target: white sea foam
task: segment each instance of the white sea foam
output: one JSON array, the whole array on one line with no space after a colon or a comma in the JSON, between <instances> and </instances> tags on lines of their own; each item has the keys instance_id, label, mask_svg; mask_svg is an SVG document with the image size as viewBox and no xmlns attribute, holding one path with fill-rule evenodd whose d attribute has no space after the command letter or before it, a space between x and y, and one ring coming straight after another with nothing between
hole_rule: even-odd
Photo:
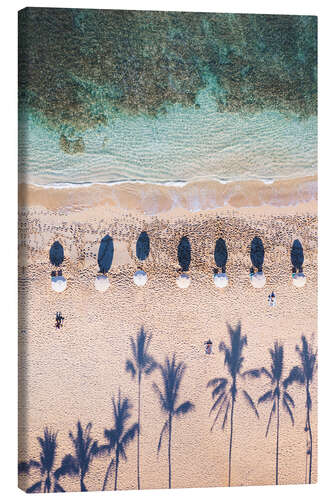
<instances>
[{"instance_id":1,"label":"white sea foam","mask_svg":"<svg viewBox=\"0 0 333 500\"><path fill-rule=\"evenodd\" d=\"M261 181L265 184L270 185L268 184L273 184L275 181L275 179L260 179L260 181Z\"/></svg>"},{"instance_id":2,"label":"white sea foam","mask_svg":"<svg viewBox=\"0 0 333 500\"><path fill-rule=\"evenodd\" d=\"M244 181L244 179L239 179L221 180L213 177L209 178L201 178L197 180L181 181L152 182L139 180L125 180L106 182L85 182L79 183L63 182L59 182L47 184L40 184L36 182L27 182L31 185L39 188L48 189L77 189L95 186L111 186L109 187L120 185L152 185L178 188L182 188L192 184L198 184L198 186L205 181L209 182L214 181L224 185L239 181ZM263 179L256 180L265 184L273 184L278 179L271 179L269 180ZM20 183L27 183L26 179L21 179Z\"/></svg>"}]
</instances>

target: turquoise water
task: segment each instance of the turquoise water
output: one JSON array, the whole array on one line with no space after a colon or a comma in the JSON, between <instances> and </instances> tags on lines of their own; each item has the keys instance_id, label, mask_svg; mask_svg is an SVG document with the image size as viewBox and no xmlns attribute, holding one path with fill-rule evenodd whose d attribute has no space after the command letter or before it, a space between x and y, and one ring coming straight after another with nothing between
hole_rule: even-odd
<instances>
[{"instance_id":1,"label":"turquoise water","mask_svg":"<svg viewBox=\"0 0 333 500\"><path fill-rule=\"evenodd\" d=\"M259 180L269 183L275 180L312 176L317 170L317 20L314 16L246 15L233 14L28 8L19 13L19 99L20 121L19 146L19 180L45 186L74 186L93 183L142 182L177 185L203 179L213 179L221 182Z\"/></svg>"},{"instance_id":2,"label":"turquoise water","mask_svg":"<svg viewBox=\"0 0 333 500\"><path fill-rule=\"evenodd\" d=\"M198 106L184 107L177 105L169 106L166 113L153 117L144 114L133 116L122 114L110 118L109 125L90 130L82 134L85 147L85 152L71 155L62 151L59 146L59 134L40 125L28 115L21 119L19 162L20 181L43 185L54 185L92 183L108 183L126 181L138 181L156 183L177 183L209 178L224 181L259 179L269 182L277 179L315 175L317 166L317 118L313 116L302 120L295 115L286 115L272 111L253 113L220 113L209 87L198 93L196 102Z\"/></svg>"}]
</instances>

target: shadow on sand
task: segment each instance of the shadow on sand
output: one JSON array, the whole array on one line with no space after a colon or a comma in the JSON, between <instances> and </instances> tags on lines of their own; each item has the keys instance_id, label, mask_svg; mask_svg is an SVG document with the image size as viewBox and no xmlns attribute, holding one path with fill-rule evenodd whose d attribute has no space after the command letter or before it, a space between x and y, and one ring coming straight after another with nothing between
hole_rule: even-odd
<instances>
[{"instance_id":1,"label":"shadow on sand","mask_svg":"<svg viewBox=\"0 0 333 500\"><path fill-rule=\"evenodd\" d=\"M51 264L57 267L59 267L62 263L64 259L64 251L63 247L59 241L55 241L50 248L49 255L50 260Z\"/></svg>"},{"instance_id":2,"label":"shadow on sand","mask_svg":"<svg viewBox=\"0 0 333 500\"><path fill-rule=\"evenodd\" d=\"M258 272L262 272L262 269L264 261L264 246L262 240L258 237L257 236L252 240L251 245L251 247L250 256L253 268L257 268Z\"/></svg>"},{"instance_id":3,"label":"shadow on sand","mask_svg":"<svg viewBox=\"0 0 333 500\"><path fill-rule=\"evenodd\" d=\"M303 271L303 267L304 257L303 248L301 243L297 238L293 243L291 250L291 260L293 268L294 273L298 272L302 273Z\"/></svg>"},{"instance_id":4,"label":"shadow on sand","mask_svg":"<svg viewBox=\"0 0 333 500\"><path fill-rule=\"evenodd\" d=\"M146 231L143 231L139 236L136 245L136 255L138 259L142 261L146 259L149 255L150 249L150 240L148 235Z\"/></svg>"},{"instance_id":5,"label":"shadow on sand","mask_svg":"<svg viewBox=\"0 0 333 500\"><path fill-rule=\"evenodd\" d=\"M189 268L191 260L191 245L189 240L187 236L183 236L180 241L178 247L177 255L179 264L183 272L185 272L189 270Z\"/></svg>"},{"instance_id":6,"label":"shadow on sand","mask_svg":"<svg viewBox=\"0 0 333 500\"><path fill-rule=\"evenodd\" d=\"M114 252L114 248L113 239L109 235L105 235L101 241L98 254L98 262L99 268L101 273L106 274L109 270L112 264Z\"/></svg>"},{"instance_id":7,"label":"shadow on sand","mask_svg":"<svg viewBox=\"0 0 333 500\"><path fill-rule=\"evenodd\" d=\"M228 257L228 253L225 241L221 238L219 238L216 242L215 246L214 255L215 262L217 267L222 269L222 273L226 273L226 265Z\"/></svg>"}]
</instances>

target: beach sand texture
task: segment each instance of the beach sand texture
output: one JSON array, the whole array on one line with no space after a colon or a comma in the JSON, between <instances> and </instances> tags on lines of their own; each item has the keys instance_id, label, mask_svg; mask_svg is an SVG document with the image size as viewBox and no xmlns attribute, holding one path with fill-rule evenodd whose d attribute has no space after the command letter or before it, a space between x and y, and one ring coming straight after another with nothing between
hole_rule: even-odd
<instances>
[{"instance_id":1,"label":"beach sand texture","mask_svg":"<svg viewBox=\"0 0 333 500\"><path fill-rule=\"evenodd\" d=\"M125 364L130 355L130 336L135 337L142 326L152 337L150 353L159 362L176 352L177 361L185 361L186 369L180 389L180 402L189 400L196 406L193 411L174 421L172 439L172 487L203 487L226 486L228 482L229 420L223 432L220 423L210 432L213 418L209 413L213 401L206 382L215 377L229 377L219 345L221 340L229 344L228 324L235 329L240 322L242 334L247 336L248 345L244 349L244 370L270 366L269 350L277 340L284 345L284 377L299 360L295 348L304 334L316 349L317 314L317 227L316 202L309 202L292 207L222 208L192 213L182 210L151 216L106 205L94 206L84 209L62 211L35 204L19 208L19 371L20 375L19 414L19 460L39 459L39 447L36 437L42 436L45 425L58 432L57 467L65 454L74 452L67 432L74 429L79 418L83 425L92 422L92 436L104 444L103 430L113 427L111 397L121 391L133 404L131 423L137 419L137 385L125 371ZM271 404L260 405L258 420L239 391L235 405L231 485L262 485L275 483L275 457L276 423L274 416L269 435L264 437ZM158 456L157 444L165 416L161 413L158 398L151 385L154 381L161 385L160 373L156 370L142 381L141 426L141 488L168 488L168 462L166 437ZM305 388L294 384L289 391L295 401L294 427L286 411L281 411L279 483L304 483L306 465ZM94 289L94 280L98 272L97 257L100 241L107 233L114 239L114 259L109 273L110 287L103 295ZM56 239L64 246L65 255L62 271L68 282L67 290L59 295L51 291L49 249ZM256 236L261 237L265 250L264 271L267 281L264 289L254 289L249 281L251 240ZM177 261L177 245L183 235L189 237L192 258L189 271L192 280L189 289L182 290L175 286L180 267ZM215 288L213 280L215 241L221 237L226 241L229 256L226 269L230 285L224 289ZM136 489L136 439L127 448L127 462L121 461L119 468L118 489ZM292 285L290 252L294 239L299 239L304 249L304 272L308 281L302 290ZM85 481L88 490L101 490L109 457L100 458L93 461ZM317 379L312 384L313 469L312 482L317 481ZM239 381L255 401L270 388L266 378ZM150 237L150 255L142 264L135 256L136 240L143 229ZM148 274L148 282L143 288L134 286L133 275L139 266ZM59 481L66 491L80 490L79 478L71 477ZM20 475L20 487L25 489L38 480L38 474ZM56 311L61 311L65 319L63 328L56 331L54 324ZM205 355L204 343L209 337L213 342L213 355ZM267 299L273 289L277 299L276 308L269 307ZM106 489L114 488L112 476Z\"/></svg>"}]
</instances>

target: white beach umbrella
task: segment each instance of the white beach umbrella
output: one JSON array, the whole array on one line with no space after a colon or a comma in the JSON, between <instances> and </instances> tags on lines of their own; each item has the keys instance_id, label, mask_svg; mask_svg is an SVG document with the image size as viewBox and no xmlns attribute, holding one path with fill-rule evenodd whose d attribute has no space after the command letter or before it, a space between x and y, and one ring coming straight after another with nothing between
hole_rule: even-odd
<instances>
[{"instance_id":1,"label":"white beach umbrella","mask_svg":"<svg viewBox=\"0 0 333 500\"><path fill-rule=\"evenodd\" d=\"M108 289L110 285L108 277L104 275L99 275L97 276L96 276L94 284L96 290L101 291L99 292L104 292Z\"/></svg>"},{"instance_id":2,"label":"white beach umbrella","mask_svg":"<svg viewBox=\"0 0 333 500\"><path fill-rule=\"evenodd\" d=\"M176 282L179 288L185 289L188 288L191 282L191 278L187 274L183 273L181 275L177 277Z\"/></svg>"},{"instance_id":3,"label":"white beach umbrella","mask_svg":"<svg viewBox=\"0 0 333 500\"><path fill-rule=\"evenodd\" d=\"M52 289L57 292L62 292L66 289L67 285L67 280L62 276L55 276L51 278L51 281Z\"/></svg>"},{"instance_id":4,"label":"white beach umbrella","mask_svg":"<svg viewBox=\"0 0 333 500\"><path fill-rule=\"evenodd\" d=\"M146 273L142 270L137 270L139 271L136 271L133 277L134 282L137 286L141 286L141 287L145 285L148 279L148 277Z\"/></svg>"},{"instance_id":5,"label":"white beach umbrella","mask_svg":"<svg viewBox=\"0 0 333 500\"><path fill-rule=\"evenodd\" d=\"M266 280L265 276L263 272L255 272L251 277L251 282L254 288L262 288L265 286Z\"/></svg>"},{"instance_id":6,"label":"white beach umbrella","mask_svg":"<svg viewBox=\"0 0 333 500\"><path fill-rule=\"evenodd\" d=\"M226 273L216 273L213 278L215 286L219 288L223 288L227 286L228 284L228 278Z\"/></svg>"},{"instance_id":7,"label":"white beach umbrella","mask_svg":"<svg viewBox=\"0 0 333 500\"><path fill-rule=\"evenodd\" d=\"M302 273L295 273L293 276L293 284L297 287L303 287L306 283L306 278L304 274Z\"/></svg>"}]
</instances>

